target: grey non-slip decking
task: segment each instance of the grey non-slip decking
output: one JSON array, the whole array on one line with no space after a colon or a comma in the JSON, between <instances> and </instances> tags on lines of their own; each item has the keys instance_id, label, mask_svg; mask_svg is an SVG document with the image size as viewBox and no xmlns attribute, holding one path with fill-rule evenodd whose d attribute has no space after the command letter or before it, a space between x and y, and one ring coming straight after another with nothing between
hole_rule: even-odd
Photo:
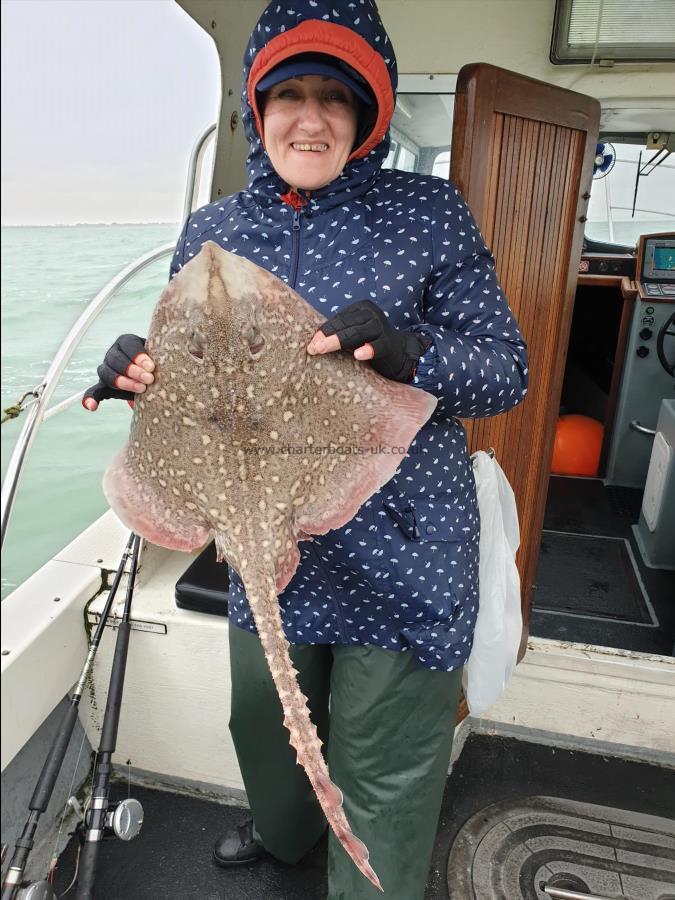
<instances>
[{"instance_id":1,"label":"grey non-slip decking","mask_svg":"<svg viewBox=\"0 0 675 900\"><path fill-rule=\"evenodd\" d=\"M588 857L597 854L597 886L608 885L612 875L623 875L624 896L632 900L646 900L675 893L675 773L668 768L546 746L498 736L470 735L448 779L425 900L541 900L544 896L537 887L543 868L527 860L546 848L546 864L551 872L575 871L581 867L590 881ZM106 841L101 850L96 900L326 900L325 838L299 866L291 867L269 860L235 870L222 870L211 863L211 846L217 835L246 816L243 809L160 791L131 787L131 793L145 804L145 821L140 836L132 842ZM627 831L619 837L635 844L646 842L636 836L647 815L671 819L672 846L665 840L654 861L625 857L636 868L634 876L651 879L660 893L634 894L624 866L612 866L612 857L618 858L606 835L596 844L592 834L606 831L585 808L575 825L570 818L576 811L547 808L528 799L545 796L616 809ZM448 873L448 855L463 827L483 809L494 852L478 838L473 820L472 881L466 880L466 856ZM516 838L518 865L505 852L505 843L497 839L499 830L513 825L516 812L529 802L533 805L532 846ZM74 872L76 846L74 838L61 856L55 886L58 894L66 888ZM497 894L505 861L518 876L530 880L517 887L522 893ZM560 816L568 817L563 826L575 832L572 846L560 832ZM118 796L127 796L130 787L120 781L113 786ZM475 893L486 883L494 894ZM617 848L629 854L640 850L626 846Z\"/></svg>"}]
</instances>

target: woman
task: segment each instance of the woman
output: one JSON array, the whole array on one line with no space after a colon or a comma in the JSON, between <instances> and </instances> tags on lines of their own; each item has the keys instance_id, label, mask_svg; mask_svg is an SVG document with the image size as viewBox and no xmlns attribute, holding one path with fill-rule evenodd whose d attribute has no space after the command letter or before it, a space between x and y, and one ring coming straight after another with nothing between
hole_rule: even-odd
<instances>
[{"instance_id":1,"label":"woman","mask_svg":"<svg viewBox=\"0 0 675 900\"><path fill-rule=\"evenodd\" d=\"M210 239L278 275L328 318L306 348L309 354L348 350L386 376L425 389L438 397L438 406L390 482L377 492L346 527L301 544L301 561L295 576L279 599L299 681L328 754L331 777L344 791L346 812L355 834L366 843L388 899L413 900L423 897L449 760L463 665L469 656L477 610L478 517L471 466L459 417L495 415L514 407L526 393L525 343L495 277L492 259L457 189L441 178L382 170L396 90L396 60L373 0L299 0L291 6L275 1L264 12L247 45L244 64L243 118L249 144L247 189L196 211L183 228L172 266L172 276ZM215 842L214 861L223 866L249 863L268 853L291 864L302 858L322 835L326 825L303 770L296 763L239 577L233 572L229 611L232 682L231 730L254 819ZM152 381L154 364L143 351L143 339L128 335L117 340L99 371L101 381L87 392L83 404L92 411L105 397L132 397ZM329 898L357 900L379 896L329 835Z\"/></svg>"}]
</instances>

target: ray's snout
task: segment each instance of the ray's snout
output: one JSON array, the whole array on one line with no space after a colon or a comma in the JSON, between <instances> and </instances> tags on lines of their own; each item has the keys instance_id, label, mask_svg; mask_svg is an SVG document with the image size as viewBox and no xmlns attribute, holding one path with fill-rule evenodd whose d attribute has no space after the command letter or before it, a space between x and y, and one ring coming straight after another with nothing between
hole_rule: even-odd
<instances>
[{"instance_id":1,"label":"ray's snout","mask_svg":"<svg viewBox=\"0 0 675 900\"><path fill-rule=\"evenodd\" d=\"M224 294L224 299L236 307L247 297L255 296L259 297L262 289L273 277L264 270L242 257L225 250L213 241L206 241L196 259L199 260L203 258L204 268L209 274L210 278L216 278L220 285L220 291L212 284L211 296Z\"/></svg>"}]
</instances>

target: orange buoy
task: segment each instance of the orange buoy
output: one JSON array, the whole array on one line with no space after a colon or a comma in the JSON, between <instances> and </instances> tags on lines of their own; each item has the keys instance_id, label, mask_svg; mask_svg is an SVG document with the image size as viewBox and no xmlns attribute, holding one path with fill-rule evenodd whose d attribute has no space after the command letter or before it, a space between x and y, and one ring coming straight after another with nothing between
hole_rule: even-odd
<instances>
[{"instance_id":1,"label":"orange buoy","mask_svg":"<svg viewBox=\"0 0 675 900\"><path fill-rule=\"evenodd\" d=\"M560 416L557 422L551 470L552 474L586 476L597 476L604 429L601 423L590 417L574 414Z\"/></svg>"}]
</instances>

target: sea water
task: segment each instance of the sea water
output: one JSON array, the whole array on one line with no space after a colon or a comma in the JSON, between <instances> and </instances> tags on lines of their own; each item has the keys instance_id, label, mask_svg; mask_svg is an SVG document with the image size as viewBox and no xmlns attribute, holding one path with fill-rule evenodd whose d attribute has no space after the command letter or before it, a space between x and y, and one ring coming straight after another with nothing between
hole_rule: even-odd
<instances>
[{"instance_id":1,"label":"sea water","mask_svg":"<svg viewBox=\"0 0 675 900\"><path fill-rule=\"evenodd\" d=\"M179 230L178 224L153 224L145 225L99 225L24 227L1 227L2 324L2 409L14 404L22 394L40 384L64 337L95 294L126 265L151 250L176 240ZM94 414L85 411L79 403L41 424L23 472L2 554L2 594L3 598L58 552L108 508L101 487L103 473L110 459L125 442L132 412L124 401L105 401ZM114 339L123 332L146 335L153 307L168 279L170 256L163 257L134 277L112 300L87 332L63 374L50 406L97 382L96 368ZM26 414L1 426L2 479Z\"/></svg>"}]
</instances>

